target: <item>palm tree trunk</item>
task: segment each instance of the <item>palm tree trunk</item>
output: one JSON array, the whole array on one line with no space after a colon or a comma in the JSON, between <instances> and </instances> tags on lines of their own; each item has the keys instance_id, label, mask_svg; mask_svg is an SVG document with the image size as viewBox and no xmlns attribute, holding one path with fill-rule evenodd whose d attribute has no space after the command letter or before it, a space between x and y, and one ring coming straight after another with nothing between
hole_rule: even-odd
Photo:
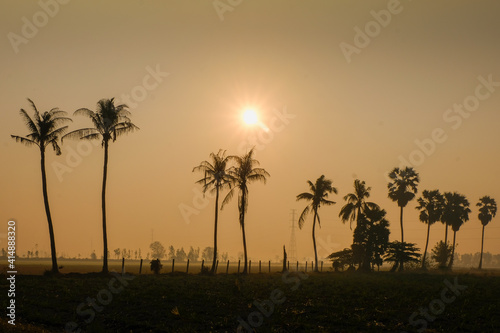
<instances>
[{"instance_id":1,"label":"palm tree trunk","mask_svg":"<svg viewBox=\"0 0 500 333\"><path fill-rule=\"evenodd\" d=\"M445 245L447 245L448 231L448 225L449 224L445 223Z\"/></svg>"},{"instance_id":2,"label":"palm tree trunk","mask_svg":"<svg viewBox=\"0 0 500 333\"><path fill-rule=\"evenodd\" d=\"M216 185L216 194L215 209L215 213L214 232L214 250L212 267L210 272L213 274L214 273L215 273L217 253L217 236L218 216L218 210L219 190L219 185Z\"/></svg>"},{"instance_id":3,"label":"palm tree trunk","mask_svg":"<svg viewBox=\"0 0 500 333\"><path fill-rule=\"evenodd\" d=\"M313 223L312 234L313 242L315 258L315 271L318 272L318 263L317 252L315 236L315 228L317 215L317 211L315 208L314 215Z\"/></svg>"},{"instance_id":4,"label":"palm tree trunk","mask_svg":"<svg viewBox=\"0 0 500 333\"><path fill-rule=\"evenodd\" d=\"M484 235L485 225L483 225L482 230L482 234L481 251L480 256L479 267L477 268L482 269L482 265L483 251L484 239Z\"/></svg>"},{"instance_id":5,"label":"palm tree trunk","mask_svg":"<svg viewBox=\"0 0 500 333\"><path fill-rule=\"evenodd\" d=\"M425 269L425 263L426 257L428 246L429 240L430 228L431 224L429 222L428 225L427 235L425 248L422 261L422 268Z\"/></svg>"},{"instance_id":6,"label":"palm tree trunk","mask_svg":"<svg viewBox=\"0 0 500 333\"><path fill-rule=\"evenodd\" d=\"M404 240L403 223L403 206L401 206L400 211L400 218L401 234L401 241L403 244Z\"/></svg>"},{"instance_id":7,"label":"palm tree trunk","mask_svg":"<svg viewBox=\"0 0 500 333\"><path fill-rule=\"evenodd\" d=\"M106 206L105 202L106 194L107 169L108 161L108 142L107 139L104 143L104 165L103 172L102 195L102 217L103 239L103 266L102 273L108 273L108 254L107 239L106 216Z\"/></svg>"},{"instance_id":8,"label":"palm tree trunk","mask_svg":"<svg viewBox=\"0 0 500 333\"><path fill-rule=\"evenodd\" d=\"M53 229L53 225L51 215L49 204L47 186L45 164L45 155L44 148L41 148L41 165L42 183L42 187L44 202L45 210L47 218L49 230L50 242L51 249L52 267L52 273L58 273L57 256L55 244L55 238Z\"/></svg>"},{"instance_id":9,"label":"palm tree trunk","mask_svg":"<svg viewBox=\"0 0 500 333\"><path fill-rule=\"evenodd\" d=\"M456 238L456 231L454 231L453 242L452 254L451 257L450 262L448 267L451 269L454 261L455 246Z\"/></svg>"},{"instance_id":10,"label":"palm tree trunk","mask_svg":"<svg viewBox=\"0 0 500 333\"><path fill-rule=\"evenodd\" d=\"M247 251L246 242L246 238L244 224L246 200L246 196L244 191L243 190L242 197L240 211L240 225L242 229L242 233L244 252L244 265L243 274L247 274L248 262Z\"/></svg>"}]
</instances>

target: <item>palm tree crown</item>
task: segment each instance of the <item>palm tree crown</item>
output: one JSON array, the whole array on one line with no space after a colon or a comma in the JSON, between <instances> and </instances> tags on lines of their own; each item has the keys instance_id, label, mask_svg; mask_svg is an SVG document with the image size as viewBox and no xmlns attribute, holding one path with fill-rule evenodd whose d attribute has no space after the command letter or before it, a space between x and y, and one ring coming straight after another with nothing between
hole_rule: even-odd
<instances>
[{"instance_id":1,"label":"palm tree crown","mask_svg":"<svg viewBox=\"0 0 500 333\"><path fill-rule=\"evenodd\" d=\"M50 143L57 155L61 155L61 150L58 144L59 136L63 134L68 128L68 126L59 127L62 123L73 120L63 116L67 114L65 111L62 111L57 108L54 108L49 111L43 112L41 116L34 103L31 99L28 99L35 112L34 115L34 120L30 117L24 109L20 109L20 114L30 131L31 132L24 137L15 135L11 135L15 140L28 146L35 145L39 147L41 151L45 151L45 149Z\"/></svg>"},{"instance_id":2,"label":"palm tree crown","mask_svg":"<svg viewBox=\"0 0 500 333\"><path fill-rule=\"evenodd\" d=\"M366 202L364 198L369 198L370 194L371 187L366 187L365 182L358 179L354 180L354 193L350 193L346 195L343 199L347 201L346 205L342 207L339 216L343 223L350 221L350 228L352 231L352 222L356 220L358 223L360 214L369 209L375 209L379 208L378 205L372 202Z\"/></svg>"}]
</instances>

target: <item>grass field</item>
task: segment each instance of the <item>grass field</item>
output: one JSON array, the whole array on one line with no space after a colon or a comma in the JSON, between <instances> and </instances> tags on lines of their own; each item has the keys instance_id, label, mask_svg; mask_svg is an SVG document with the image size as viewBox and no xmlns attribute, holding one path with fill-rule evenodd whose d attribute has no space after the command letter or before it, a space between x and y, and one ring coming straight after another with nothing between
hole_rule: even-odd
<instances>
[{"instance_id":1,"label":"grass field","mask_svg":"<svg viewBox=\"0 0 500 333\"><path fill-rule=\"evenodd\" d=\"M488 273L475 274L401 273L380 272L369 274L347 273L301 273L285 274L277 273L242 276L234 274L213 276L180 273L155 275L127 275L121 278L113 274L106 276L98 274L68 274L57 277L33 275L18 275L16 282L16 327L7 324L5 315L0 320L0 331L62 332L67 325L80 328L85 332L236 332L241 319L247 323L242 325L260 332L415 332L426 326L426 332L500 332L500 275ZM2 276L0 282L0 294L5 296L8 287L6 277ZM251 331L243 328L242 332Z\"/></svg>"}]
</instances>

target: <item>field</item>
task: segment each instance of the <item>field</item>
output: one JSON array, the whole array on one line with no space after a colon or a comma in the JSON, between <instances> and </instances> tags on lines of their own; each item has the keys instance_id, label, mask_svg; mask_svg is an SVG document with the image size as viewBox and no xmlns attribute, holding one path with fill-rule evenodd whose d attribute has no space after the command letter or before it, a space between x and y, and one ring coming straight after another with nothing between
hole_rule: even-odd
<instances>
[{"instance_id":1,"label":"field","mask_svg":"<svg viewBox=\"0 0 500 333\"><path fill-rule=\"evenodd\" d=\"M254 329L258 332L414 332L427 327L426 332L500 332L500 276L492 271L480 273L400 273L378 272L369 274L347 273L267 273L244 276L234 274L211 276L181 273L154 275L111 275L69 273L58 277L38 275L18 275L16 281L16 327L7 324L5 315L0 320L0 332L62 332L65 327L84 332L235 332L241 323L243 333ZM6 277L2 276L0 282L0 294L5 295L8 287Z\"/></svg>"}]
</instances>

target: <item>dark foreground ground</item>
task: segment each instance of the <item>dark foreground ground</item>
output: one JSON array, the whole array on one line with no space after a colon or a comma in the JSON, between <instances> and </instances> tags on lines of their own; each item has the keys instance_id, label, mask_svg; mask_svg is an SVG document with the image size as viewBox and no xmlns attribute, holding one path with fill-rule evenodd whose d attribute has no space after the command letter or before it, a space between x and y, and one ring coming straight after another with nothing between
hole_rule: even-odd
<instances>
[{"instance_id":1,"label":"dark foreground ground","mask_svg":"<svg viewBox=\"0 0 500 333\"><path fill-rule=\"evenodd\" d=\"M240 320L246 321L241 331L247 333L249 327L258 332L403 332L461 332L500 332L500 276L489 274L392 273L380 272L369 274L326 273L254 274L249 276L227 275L212 276L176 274L172 275L124 276L89 274L69 274L58 277L23 275L16 276L16 327L9 325L4 310L0 319L0 332L63 332L66 326L80 332L236 332ZM7 280L4 274L0 281L1 307L7 309Z\"/></svg>"}]
</instances>

